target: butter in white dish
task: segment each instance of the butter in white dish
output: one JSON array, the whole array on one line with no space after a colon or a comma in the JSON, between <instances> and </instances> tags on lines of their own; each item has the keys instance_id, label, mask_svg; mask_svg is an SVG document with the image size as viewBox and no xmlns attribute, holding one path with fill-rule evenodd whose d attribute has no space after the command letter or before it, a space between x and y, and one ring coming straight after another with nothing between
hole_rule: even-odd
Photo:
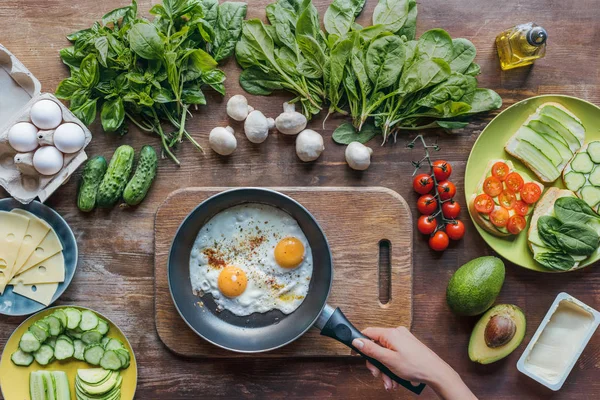
<instances>
[{"instance_id":1,"label":"butter in white dish","mask_svg":"<svg viewBox=\"0 0 600 400\"><path fill-rule=\"evenodd\" d=\"M560 389L600 322L600 313L569 295L561 292L557 297L517 364L518 370L555 391Z\"/></svg>"}]
</instances>

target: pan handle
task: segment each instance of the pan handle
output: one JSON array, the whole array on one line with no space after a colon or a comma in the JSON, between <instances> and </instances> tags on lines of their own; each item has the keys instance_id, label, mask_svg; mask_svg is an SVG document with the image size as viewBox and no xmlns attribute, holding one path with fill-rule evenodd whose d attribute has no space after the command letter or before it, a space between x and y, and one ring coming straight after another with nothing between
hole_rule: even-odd
<instances>
[{"instance_id":1,"label":"pan handle","mask_svg":"<svg viewBox=\"0 0 600 400\"><path fill-rule=\"evenodd\" d=\"M403 379L397 376L384 365L377 360L365 355L358 349L351 344L354 339L362 339L371 340L355 328L338 307L332 313L323 326L319 326L321 329L321 335L327 336L337 340L349 347L358 353L391 379L407 389L418 395L422 392L426 385L422 383L414 385L409 381ZM323 314L326 314L326 309Z\"/></svg>"}]
</instances>

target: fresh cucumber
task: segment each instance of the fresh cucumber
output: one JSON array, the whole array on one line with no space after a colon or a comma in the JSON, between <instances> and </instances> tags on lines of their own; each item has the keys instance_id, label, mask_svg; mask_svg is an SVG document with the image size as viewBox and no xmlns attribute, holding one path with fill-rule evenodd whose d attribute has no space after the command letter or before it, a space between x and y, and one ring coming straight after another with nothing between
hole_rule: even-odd
<instances>
[{"instance_id":1,"label":"fresh cucumber","mask_svg":"<svg viewBox=\"0 0 600 400\"><path fill-rule=\"evenodd\" d=\"M30 353L37 351L41 347L41 343L32 333L28 331L28 332L24 333L19 342L19 347L23 352Z\"/></svg>"},{"instance_id":2,"label":"fresh cucumber","mask_svg":"<svg viewBox=\"0 0 600 400\"><path fill-rule=\"evenodd\" d=\"M568 147L568 143L556 130L552 128L547 124L543 122L538 119L534 119L528 123L528 126L535 131L541 134L547 135L552 137L563 144Z\"/></svg>"},{"instance_id":3,"label":"fresh cucumber","mask_svg":"<svg viewBox=\"0 0 600 400\"><path fill-rule=\"evenodd\" d=\"M54 354L57 360L64 360L73 357L74 353L74 346L72 341L67 341L64 337L59 337L57 340L56 345L54 350Z\"/></svg>"},{"instance_id":4,"label":"fresh cucumber","mask_svg":"<svg viewBox=\"0 0 600 400\"><path fill-rule=\"evenodd\" d=\"M578 140L585 137L585 129L580 121L562 109L553 105L546 105L541 109L540 113L543 115L547 115L557 120L571 132Z\"/></svg>"},{"instance_id":5,"label":"fresh cucumber","mask_svg":"<svg viewBox=\"0 0 600 400\"><path fill-rule=\"evenodd\" d=\"M591 172L594 166L594 164L591 159L587 152L578 152L575 156L571 162L571 167L574 171L586 174Z\"/></svg>"},{"instance_id":6,"label":"fresh cucumber","mask_svg":"<svg viewBox=\"0 0 600 400\"><path fill-rule=\"evenodd\" d=\"M63 332L64 328L62 323L60 319L53 315L51 315L45 318L45 320L49 327L49 332L50 336L57 336L61 334Z\"/></svg>"},{"instance_id":7,"label":"fresh cucumber","mask_svg":"<svg viewBox=\"0 0 600 400\"><path fill-rule=\"evenodd\" d=\"M97 202L98 207L108 208L114 206L118 201L122 194L129 179L133 165L134 157L135 153L133 147L126 145L122 145L116 149L111 160L106 173L98 189Z\"/></svg>"},{"instance_id":8,"label":"fresh cucumber","mask_svg":"<svg viewBox=\"0 0 600 400\"><path fill-rule=\"evenodd\" d=\"M46 386L44 376L45 371L32 371L29 378L30 390L30 396L31 400L46 400Z\"/></svg>"},{"instance_id":9,"label":"fresh cucumber","mask_svg":"<svg viewBox=\"0 0 600 400\"><path fill-rule=\"evenodd\" d=\"M34 359L34 356L30 353L26 353L21 350L22 349L17 349L11 356L11 360L15 365L20 366L27 366L31 365Z\"/></svg>"},{"instance_id":10,"label":"fresh cucumber","mask_svg":"<svg viewBox=\"0 0 600 400\"><path fill-rule=\"evenodd\" d=\"M99 317L97 326L95 329L103 335L105 335L107 334L109 330L109 326L107 322L104 320L100 318Z\"/></svg>"},{"instance_id":11,"label":"fresh cucumber","mask_svg":"<svg viewBox=\"0 0 600 400\"><path fill-rule=\"evenodd\" d=\"M593 208L600 203L600 188L593 186L584 186L580 192L582 200L586 202L589 206Z\"/></svg>"},{"instance_id":12,"label":"fresh cucumber","mask_svg":"<svg viewBox=\"0 0 600 400\"><path fill-rule=\"evenodd\" d=\"M124 347L123 343L119 340L114 338L111 338L104 347L105 347L105 350L114 350L124 348Z\"/></svg>"},{"instance_id":13,"label":"fresh cucumber","mask_svg":"<svg viewBox=\"0 0 600 400\"><path fill-rule=\"evenodd\" d=\"M557 150L549 141L545 139L543 135L539 134L532 129L526 126L522 126L517 133L517 138L520 140L526 141L537 149L547 158L551 161L554 166L559 166L563 162L563 158Z\"/></svg>"},{"instance_id":14,"label":"fresh cucumber","mask_svg":"<svg viewBox=\"0 0 600 400\"><path fill-rule=\"evenodd\" d=\"M141 149L136 170L133 176L125 188L123 195L123 199L128 205L133 206L140 204L146 196L156 175L158 163L158 158L153 146L146 145Z\"/></svg>"},{"instance_id":15,"label":"fresh cucumber","mask_svg":"<svg viewBox=\"0 0 600 400\"><path fill-rule=\"evenodd\" d=\"M100 344L93 344L85 348L84 355L84 360L88 363L92 365L99 365L105 351Z\"/></svg>"},{"instance_id":16,"label":"fresh cucumber","mask_svg":"<svg viewBox=\"0 0 600 400\"><path fill-rule=\"evenodd\" d=\"M100 362L100 366L105 369L110 370L119 370L122 366L121 360L117 354L114 350L109 350L104 352L104 354Z\"/></svg>"},{"instance_id":17,"label":"fresh cucumber","mask_svg":"<svg viewBox=\"0 0 600 400\"><path fill-rule=\"evenodd\" d=\"M572 191L576 192L582 188L586 183L586 178L584 174L575 171L571 171L564 175L564 182L567 188Z\"/></svg>"},{"instance_id":18,"label":"fresh cucumber","mask_svg":"<svg viewBox=\"0 0 600 400\"><path fill-rule=\"evenodd\" d=\"M50 337L42 344L45 344L51 346L53 348L55 348L56 342L56 338L54 337Z\"/></svg>"},{"instance_id":19,"label":"fresh cucumber","mask_svg":"<svg viewBox=\"0 0 600 400\"><path fill-rule=\"evenodd\" d=\"M546 174L550 181L556 180L560 175L560 173L554 164L541 152L533 145L526 141L519 140L515 148L515 154L521 159L526 160L534 168L539 171L543 171Z\"/></svg>"},{"instance_id":20,"label":"fresh cucumber","mask_svg":"<svg viewBox=\"0 0 600 400\"><path fill-rule=\"evenodd\" d=\"M84 353L86 345L85 344L82 340L76 339L73 341L74 347L74 353L73 357L79 360L84 361Z\"/></svg>"},{"instance_id":21,"label":"fresh cucumber","mask_svg":"<svg viewBox=\"0 0 600 400\"><path fill-rule=\"evenodd\" d=\"M44 344L34 353L34 357L37 363L44 366L50 363L54 358L54 350L51 346Z\"/></svg>"},{"instance_id":22,"label":"fresh cucumber","mask_svg":"<svg viewBox=\"0 0 600 400\"><path fill-rule=\"evenodd\" d=\"M64 329L65 328L66 330L67 324L67 317L63 310L61 309L57 309L59 310L54 311L52 315L53 316L57 317L61 322Z\"/></svg>"},{"instance_id":23,"label":"fresh cucumber","mask_svg":"<svg viewBox=\"0 0 600 400\"><path fill-rule=\"evenodd\" d=\"M560 134L562 138L566 141L571 151L574 152L578 151L581 148L582 144L577 137L576 137L563 125L557 120L547 115L540 115L538 118L541 122L549 126L554 130Z\"/></svg>"},{"instance_id":24,"label":"fresh cucumber","mask_svg":"<svg viewBox=\"0 0 600 400\"><path fill-rule=\"evenodd\" d=\"M101 342L103 335L99 332L95 330L91 330L93 331L87 331L83 333L81 339L86 345L98 343L98 344Z\"/></svg>"},{"instance_id":25,"label":"fresh cucumber","mask_svg":"<svg viewBox=\"0 0 600 400\"><path fill-rule=\"evenodd\" d=\"M66 372L62 371L53 371L51 372L54 384L54 388L55 396L56 400L70 400L71 398L70 390L70 386Z\"/></svg>"},{"instance_id":26,"label":"fresh cucumber","mask_svg":"<svg viewBox=\"0 0 600 400\"><path fill-rule=\"evenodd\" d=\"M98 325L99 319L95 313L89 310L83 310L81 313L81 320L79 324L79 328L83 331L89 331L96 328Z\"/></svg>"},{"instance_id":27,"label":"fresh cucumber","mask_svg":"<svg viewBox=\"0 0 600 400\"><path fill-rule=\"evenodd\" d=\"M600 165L595 165L594 168L588 177L589 182L591 185L598 186L600 187Z\"/></svg>"},{"instance_id":28,"label":"fresh cucumber","mask_svg":"<svg viewBox=\"0 0 600 400\"><path fill-rule=\"evenodd\" d=\"M77 204L79 209L84 212L90 212L95 208L98 190L104 176L108 167L106 159L101 156L96 156L89 160L86 164L82 173L79 189L78 200Z\"/></svg>"},{"instance_id":29,"label":"fresh cucumber","mask_svg":"<svg viewBox=\"0 0 600 400\"><path fill-rule=\"evenodd\" d=\"M587 151L592 161L597 164L600 164L600 141L594 141L589 143L587 147Z\"/></svg>"},{"instance_id":30,"label":"fresh cucumber","mask_svg":"<svg viewBox=\"0 0 600 400\"><path fill-rule=\"evenodd\" d=\"M75 329L78 327L81 320L81 312L78 310L74 308L66 308L64 311L67 316L67 324L66 328L71 329Z\"/></svg>"},{"instance_id":31,"label":"fresh cucumber","mask_svg":"<svg viewBox=\"0 0 600 400\"><path fill-rule=\"evenodd\" d=\"M35 322L34 324L29 327L29 331L38 339L40 343L44 342L50 335L48 331L49 331L49 327L48 324L40 320L40 321Z\"/></svg>"}]
</instances>

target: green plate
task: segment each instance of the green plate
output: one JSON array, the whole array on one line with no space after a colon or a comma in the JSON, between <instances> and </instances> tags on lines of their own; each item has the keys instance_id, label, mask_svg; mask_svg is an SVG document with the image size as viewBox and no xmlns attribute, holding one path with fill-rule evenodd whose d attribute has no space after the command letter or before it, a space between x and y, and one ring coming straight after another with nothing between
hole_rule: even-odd
<instances>
[{"instance_id":1,"label":"green plate","mask_svg":"<svg viewBox=\"0 0 600 400\"><path fill-rule=\"evenodd\" d=\"M512 161L517 169L530 179L538 180L534 173L516 159L504 151L504 146L525 120L542 104L548 102L556 102L562 104L580 118L586 130L586 143L595 140L600 140L600 108L584 100L568 96L556 95L545 95L530 98L517 103L506 109L493 119L480 135L473 147L467 162L465 176L465 197L468 205L471 196L475 191L489 161L493 159L508 159ZM522 267L541 272L555 272L545 268L535 261L528 247L526 234L521 234L516 237L502 238L492 235L481 228L470 215L477 230L489 246L501 256L507 260ZM578 267L581 268L589 265L600 259L600 251L596 251L591 257ZM556 186L554 187L565 188L560 177L553 185L547 184L546 187Z\"/></svg>"}]
</instances>

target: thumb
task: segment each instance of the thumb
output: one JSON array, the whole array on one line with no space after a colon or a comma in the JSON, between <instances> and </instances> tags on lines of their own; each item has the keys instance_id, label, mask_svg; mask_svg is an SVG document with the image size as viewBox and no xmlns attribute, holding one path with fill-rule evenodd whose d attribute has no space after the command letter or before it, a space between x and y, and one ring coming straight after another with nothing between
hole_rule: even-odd
<instances>
[{"instance_id":1,"label":"thumb","mask_svg":"<svg viewBox=\"0 0 600 400\"><path fill-rule=\"evenodd\" d=\"M366 339L354 339L351 344L362 353L367 356L375 359L385 364L389 360L394 353L390 350L380 346L376 343L370 340Z\"/></svg>"}]
</instances>

